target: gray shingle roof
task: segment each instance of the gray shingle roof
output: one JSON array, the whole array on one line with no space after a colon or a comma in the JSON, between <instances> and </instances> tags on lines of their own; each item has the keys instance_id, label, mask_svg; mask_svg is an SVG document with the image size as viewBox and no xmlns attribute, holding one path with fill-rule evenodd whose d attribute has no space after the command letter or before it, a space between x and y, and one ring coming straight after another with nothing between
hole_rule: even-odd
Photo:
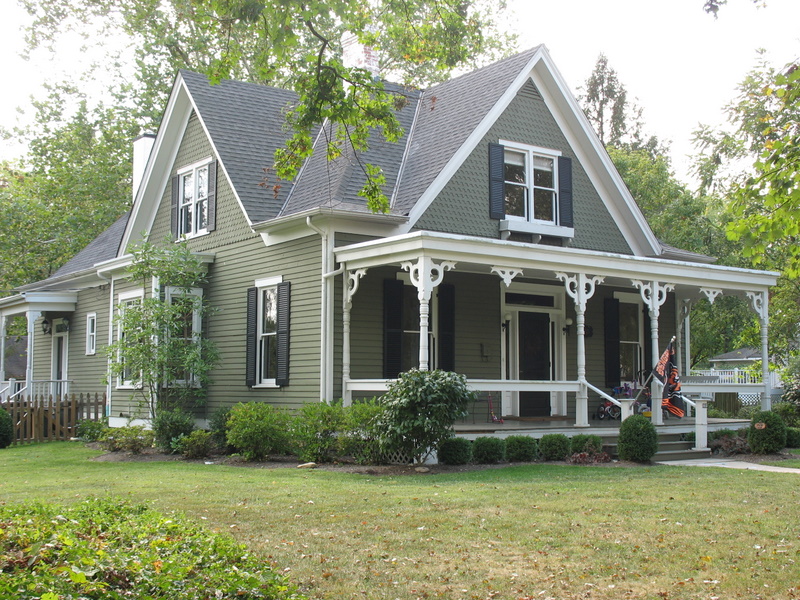
<instances>
[{"instance_id":1,"label":"gray shingle roof","mask_svg":"<svg viewBox=\"0 0 800 600\"><path fill-rule=\"evenodd\" d=\"M393 205L393 212L406 215L452 157L504 93L539 48L536 47L433 87L424 92L419 112L412 134L407 158Z\"/></svg>"},{"instance_id":2,"label":"gray shingle roof","mask_svg":"<svg viewBox=\"0 0 800 600\"><path fill-rule=\"evenodd\" d=\"M50 279L57 279L69 274L80 272L91 268L97 263L115 258L118 252L120 244L131 212L128 212L119 219L70 260L57 270Z\"/></svg>"},{"instance_id":3,"label":"gray shingle roof","mask_svg":"<svg viewBox=\"0 0 800 600\"><path fill-rule=\"evenodd\" d=\"M273 184L279 183L274 175L269 175L268 185L261 185L265 175L264 169L271 167L276 149L284 144L289 135L284 129L285 120L284 111L298 99L294 92L263 85L226 80L212 86L205 75L183 70L180 74L217 151L219 160L227 173L251 221L260 222L277 216L286 199L291 186L284 181L276 197L272 189Z\"/></svg>"}]
</instances>

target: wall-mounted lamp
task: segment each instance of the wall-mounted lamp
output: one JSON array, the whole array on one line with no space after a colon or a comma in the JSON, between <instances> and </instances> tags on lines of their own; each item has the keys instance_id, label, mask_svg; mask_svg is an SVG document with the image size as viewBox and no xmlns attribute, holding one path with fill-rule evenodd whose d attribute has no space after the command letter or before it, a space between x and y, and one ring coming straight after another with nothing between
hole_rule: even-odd
<instances>
[{"instance_id":1,"label":"wall-mounted lamp","mask_svg":"<svg viewBox=\"0 0 800 600\"><path fill-rule=\"evenodd\" d=\"M43 334L47 335L52 333L52 327L50 322L45 318L42 322L41 325Z\"/></svg>"},{"instance_id":2,"label":"wall-mounted lamp","mask_svg":"<svg viewBox=\"0 0 800 600\"><path fill-rule=\"evenodd\" d=\"M501 325L502 329L505 330L508 328L510 322L512 317L511 314L504 314L504 319Z\"/></svg>"},{"instance_id":3,"label":"wall-mounted lamp","mask_svg":"<svg viewBox=\"0 0 800 600\"><path fill-rule=\"evenodd\" d=\"M573 324L573 320L571 318L567 318L564 322L565 322L565 326L561 330L568 335L569 335L571 326Z\"/></svg>"}]
</instances>

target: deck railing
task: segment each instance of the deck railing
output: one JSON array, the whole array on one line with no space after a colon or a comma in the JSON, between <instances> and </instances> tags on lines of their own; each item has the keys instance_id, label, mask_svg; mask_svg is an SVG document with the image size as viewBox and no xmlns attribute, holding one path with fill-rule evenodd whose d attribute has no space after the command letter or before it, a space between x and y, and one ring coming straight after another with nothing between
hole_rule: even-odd
<instances>
[{"instance_id":1,"label":"deck railing","mask_svg":"<svg viewBox=\"0 0 800 600\"><path fill-rule=\"evenodd\" d=\"M724 384L760 385L763 381L762 373L743 369L730 369L724 370L708 369L706 370L692 369L689 374L691 376L716 377L718 383ZM782 388L783 384L779 374L775 372L770 372L770 386L773 388Z\"/></svg>"},{"instance_id":2,"label":"deck railing","mask_svg":"<svg viewBox=\"0 0 800 600\"><path fill-rule=\"evenodd\" d=\"M0 401L12 400L24 396L62 396L69 393L71 380L33 380L32 381L10 379L6 381L0 381Z\"/></svg>"}]
</instances>

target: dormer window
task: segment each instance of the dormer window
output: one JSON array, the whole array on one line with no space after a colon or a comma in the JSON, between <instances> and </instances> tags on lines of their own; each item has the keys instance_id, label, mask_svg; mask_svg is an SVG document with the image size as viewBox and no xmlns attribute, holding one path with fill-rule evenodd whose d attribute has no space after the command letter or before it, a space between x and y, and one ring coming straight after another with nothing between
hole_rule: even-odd
<instances>
[{"instance_id":1,"label":"dormer window","mask_svg":"<svg viewBox=\"0 0 800 600\"><path fill-rule=\"evenodd\" d=\"M539 240L543 236L559 238L572 238L574 234L572 215L572 166L570 158L562 156L560 151L503 141L502 144L489 144L490 180L490 218L500 219L500 232L532 234Z\"/></svg>"},{"instance_id":2,"label":"dormer window","mask_svg":"<svg viewBox=\"0 0 800 600\"><path fill-rule=\"evenodd\" d=\"M175 239L189 238L205 234L215 229L216 175L216 161L207 159L179 170L177 175L172 178L172 232Z\"/></svg>"}]
</instances>

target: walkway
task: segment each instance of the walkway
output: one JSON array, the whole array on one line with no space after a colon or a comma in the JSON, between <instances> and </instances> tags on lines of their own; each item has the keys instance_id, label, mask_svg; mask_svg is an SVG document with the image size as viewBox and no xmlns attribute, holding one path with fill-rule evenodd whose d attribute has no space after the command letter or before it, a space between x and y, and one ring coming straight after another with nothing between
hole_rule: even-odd
<instances>
[{"instance_id":1,"label":"walkway","mask_svg":"<svg viewBox=\"0 0 800 600\"><path fill-rule=\"evenodd\" d=\"M726 458L713 457L704 459L693 459L673 461L667 461L657 462L657 464L672 466L683 466L714 467L740 469L787 473L800 474L800 469L768 465L764 465L738 460L734 458Z\"/></svg>"}]
</instances>

